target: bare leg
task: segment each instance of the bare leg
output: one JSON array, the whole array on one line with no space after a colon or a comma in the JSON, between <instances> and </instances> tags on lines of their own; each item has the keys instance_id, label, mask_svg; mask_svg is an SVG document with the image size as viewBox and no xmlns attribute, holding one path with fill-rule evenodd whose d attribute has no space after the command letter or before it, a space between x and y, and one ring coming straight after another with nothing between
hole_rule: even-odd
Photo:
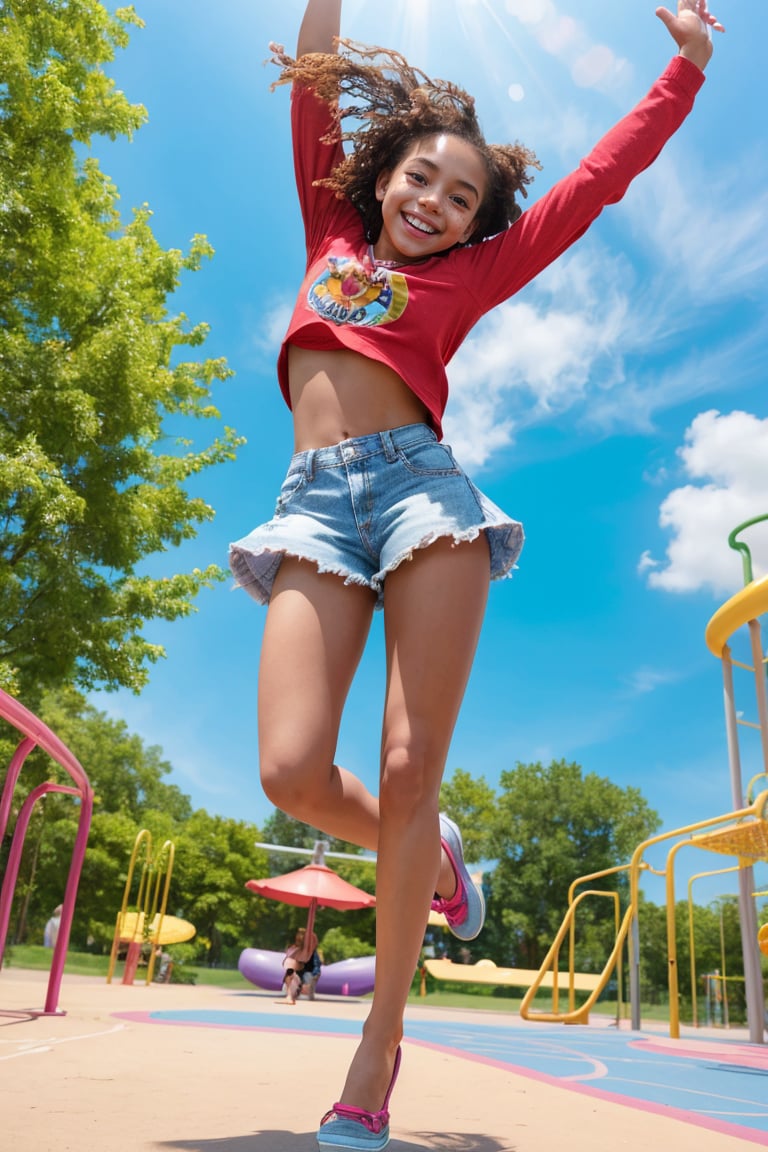
<instances>
[{"instance_id":1,"label":"bare leg","mask_svg":"<svg viewBox=\"0 0 768 1152\"><path fill-rule=\"evenodd\" d=\"M313 564L288 558L281 565L270 602L262 645L259 678L259 739L261 778L265 793L278 808L336 838L376 851L379 838L379 802L352 773L333 763L343 707L366 642L375 601L374 593L362 586L346 585L338 576L319 574ZM449 862L443 853L436 891L449 898L455 889L455 878ZM436 826L435 843L440 842Z\"/></svg>"},{"instance_id":2,"label":"bare leg","mask_svg":"<svg viewBox=\"0 0 768 1152\"><path fill-rule=\"evenodd\" d=\"M392 1072L396 1047L401 1040L404 1009L420 952L430 904L441 864L438 815L440 785L451 738L473 659L485 609L489 579L488 545L484 537L455 547L451 540L441 540L417 553L387 577L385 600L388 681L382 744L382 768L378 843L376 981L373 1003L340 1100L373 1112L381 1107Z\"/></svg>"},{"instance_id":3,"label":"bare leg","mask_svg":"<svg viewBox=\"0 0 768 1152\"><path fill-rule=\"evenodd\" d=\"M299 977L295 972L286 974L283 985L284 996L282 1001L290 1004L295 1004L300 993L301 987L301 982Z\"/></svg>"},{"instance_id":4,"label":"bare leg","mask_svg":"<svg viewBox=\"0 0 768 1152\"><path fill-rule=\"evenodd\" d=\"M350 773L333 764L343 706L366 642L375 601L374 593L362 586L347 585L336 575L320 575L312 564L287 558L280 567L270 603L262 646L259 679L259 742L262 785L270 800L292 816L339 838L376 851L378 840L378 800Z\"/></svg>"}]
</instances>

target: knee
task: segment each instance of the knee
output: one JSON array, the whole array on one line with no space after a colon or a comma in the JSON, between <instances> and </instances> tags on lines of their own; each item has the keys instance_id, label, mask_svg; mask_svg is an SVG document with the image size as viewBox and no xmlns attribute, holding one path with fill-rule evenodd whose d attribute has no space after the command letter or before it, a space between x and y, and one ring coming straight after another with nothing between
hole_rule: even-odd
<instances>
[{"instance_id":1,"label":"knee","mask_svg":"<svg viewBox=\"0 0 768 1152\"><path fill-rule=\"evenodd\" d=\"M266 796L275 806L280 807L283 796L282 774L278 763L262 756L260 763L260 779L263 790Z\"/></svg>"},{"instance_id":2,"label":"knee","mask_svg":"<svg viewBox=\"0 0 768 1152\"><path fill-rule=\"evenodd\" d=\"M379 799L381 815L394 819L407 821L413 817L414 813L430 805L438 806L440 776L432 772L426 749L412 742L386 747L383 758Z\"/></svg>"},{"instance_id":3,"label":"knee","mask_svg":"<svg viewBox=\"0 0 768 1152\"><path fill-rule=\"evenodd\" d=\"M299 819L312 799L309 793L309 782L312 776L295 762L287 763L267 757L260 762L260 777L263 790L266 796L276 808Z\"/></svg>"}]
</instances>

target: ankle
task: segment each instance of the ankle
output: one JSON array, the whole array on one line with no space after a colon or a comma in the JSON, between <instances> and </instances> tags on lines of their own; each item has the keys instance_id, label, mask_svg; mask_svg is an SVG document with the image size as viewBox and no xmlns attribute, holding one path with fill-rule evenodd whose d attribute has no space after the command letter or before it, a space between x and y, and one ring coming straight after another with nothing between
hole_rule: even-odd
<instances>
[{"instance_id":1,"label":"ankle","mask_svg":"<svg viewBox=\"0 0 768 1152\"><path fill-rule=\"evenodd\" d=\"M350 1066L339 1102L375 1113L381 1109L392 1081L399 1048L398 1044L376 1044L364 1038L357 1050Z\"/></svg>"},{"instance_id":2,"label":"ankle","mask_svg":"<svg viewBox=\"0 0 768 1152\"><path fill-rule=\"evenodd\" d=\"M458 883L455 871L452 863L443 846L441 852L441 861L437 884L435 889L436 893L440 898L450 901L456 895L458 888Z\"/></svg>"},{"instance_id":3,"label":"ankle","mask_svg":"<svg viewBox=\"0 0 768 1152\"><path fill-rule=\"evenodd\" d=\"M377 1021L369 1018L363 1025L361 1041L357 1052L365 1051L366 1055L371 1056L375 1053L380 1054L381 1058L393 1057L403 1038L403 1032L402 1019L394 1029L392 1020L383 1020L380 1026Z\"/></svg>"}]
</instances>

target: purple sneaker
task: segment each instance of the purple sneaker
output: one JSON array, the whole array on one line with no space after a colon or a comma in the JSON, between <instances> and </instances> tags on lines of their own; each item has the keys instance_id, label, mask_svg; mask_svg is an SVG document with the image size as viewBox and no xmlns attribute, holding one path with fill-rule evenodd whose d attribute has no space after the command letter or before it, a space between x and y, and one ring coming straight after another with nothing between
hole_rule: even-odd
<instances>
[{"instance_id":1,"label":"purple sneaker","mask_svg":"<svg viewBox=\"0 0 768 1152\"><path fill-rule=\"evenodd\" d=\"M450 930L458 938L464 940L474 939L481 931L485 918L485 903L482 891L472 880L464 863L462 838L458 826L448 817L441 813L440 818L441 843L453 868L457 883L456 892L449 900L436 896L431 905L432 909L445 915Z\"/></svg>"}]
</instances>

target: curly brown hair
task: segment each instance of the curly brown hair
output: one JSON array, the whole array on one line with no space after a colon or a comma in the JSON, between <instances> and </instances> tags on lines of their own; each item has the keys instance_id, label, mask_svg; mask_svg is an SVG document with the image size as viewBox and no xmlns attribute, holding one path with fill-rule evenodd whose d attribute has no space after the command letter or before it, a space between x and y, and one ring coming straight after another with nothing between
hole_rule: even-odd
<instances>
[{"instance_id":1,"label":"curly brown hair","mask_svg":"<svg viewBox=\"0 0 768 1152\"><path fill-rule=\"evenodd\" d=\"M282 46L271 44L271 61L283 69L272 87L293 82L309 87L331 106L334 127L324 139L348 142L353 146L329 177L316 182L332 190L339 198L348 198L361 213L368 242L376 243L382 227L381 206L374 192L379 173L395 167L413 143L444 132L472 143L484 160L488 183L469 243L474 243L503 231L522 214L515 195L527 196L526 187L533 179L527 169L541 167L534 153L518 143L511 145L487 144L476 116L474 98L456 84L429 77L395 51L337 38L338 53L308 53L296 59L286 54ZM356 122L350 128L344 122Z\"/></svg>"}]
</instances>

